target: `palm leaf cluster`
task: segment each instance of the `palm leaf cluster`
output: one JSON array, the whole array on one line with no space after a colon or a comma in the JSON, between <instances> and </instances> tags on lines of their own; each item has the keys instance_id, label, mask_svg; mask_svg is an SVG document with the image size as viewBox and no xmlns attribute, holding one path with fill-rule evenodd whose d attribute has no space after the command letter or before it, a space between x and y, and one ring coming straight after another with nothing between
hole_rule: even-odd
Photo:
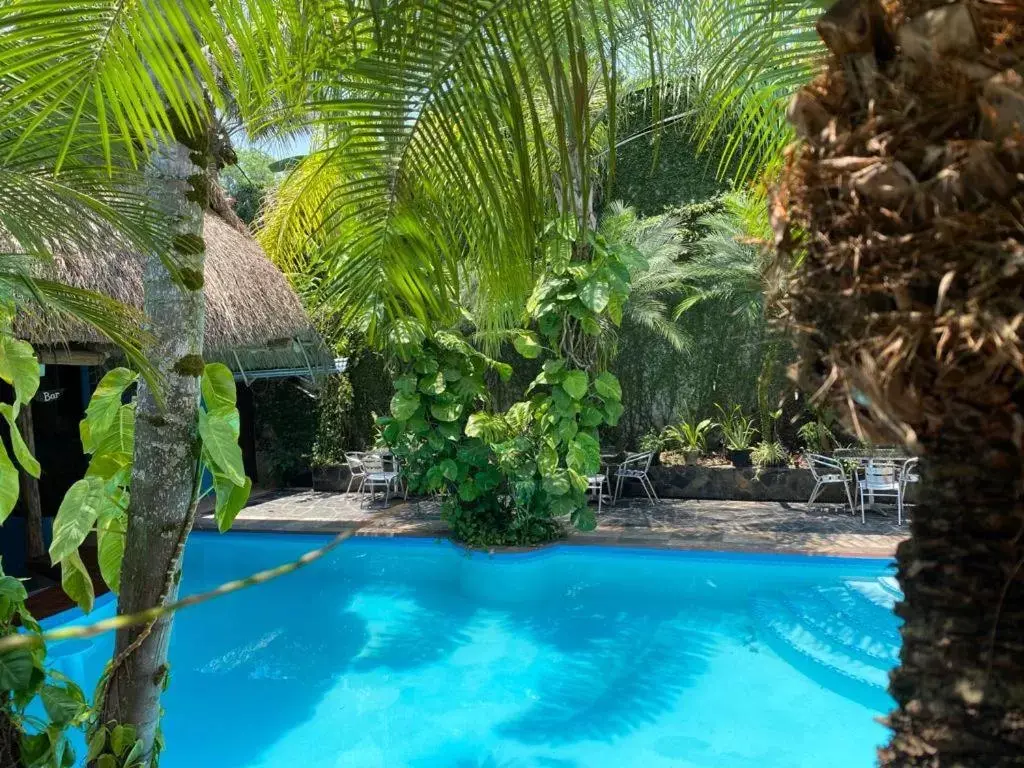
<instances>
[{"instance_id":1,"label":"palm leaf cluster","mask_svg":"<svg viewBox=\"0 0 1024 768\"><path fill-rule=\"evenodd\" d=\"M446 325L458 319L459 297L468 280L479 298L475 322L484 332L513 326L543 260L539 235L554 217L569 216L582 228L595 226L603 190L614 175L619 136L619 106L630 94L646 93L655 153L661 124L698 117L694 127L709 139L725 129L744 137L728 145L754 167L777 148L783 136L779 103L805 74L815 52L803 1L757 0L681 5L653 0L422 0L412 3L382 3L365 0L233 0L123 3L111 0L55 4L48 0L8 0L0 5L5 34L0 42L0 125L10 132L4 158L46 147L37 167L62 174L72 168L119 169L124 177L103 182L123 194L150 147L166 139L187 137L211 120L240 120L254 138L312 131L314 148L278 190L263 219L262 241L283 266L301 276L311 297L347 325L371 330L398 317ZM137 234L136 209L128 208L115 225ZM20 243L37 224L28 215L16 240ZM665 103L691 105L679 114L664 115ZM650 305L637 309L653 322Z\"/></svg>"}]
</instances>

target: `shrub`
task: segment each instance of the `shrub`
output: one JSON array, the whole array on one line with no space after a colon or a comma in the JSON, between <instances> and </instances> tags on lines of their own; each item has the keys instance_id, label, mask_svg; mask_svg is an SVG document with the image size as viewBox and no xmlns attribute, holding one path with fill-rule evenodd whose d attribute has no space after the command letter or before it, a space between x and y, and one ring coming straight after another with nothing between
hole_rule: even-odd
<instances>
[{"instance_id":1,"label":"shrub","mask_svg":"<svg viewBox=\"0 0 1024 768\"><path fill-rule=\"evenodd\" d=\"M720 427L726 449L732 451L744 451L750 449L754 437L757 433L753 419L745 415L739 405L734 405L731 411L727 411L720 405L716 403L715 406L721 415Z\"/></svg>"},{"instance_id":2,"label":"shrub","mask_svg":"<svg viewBox=\"0 0 1024 768\"><path fill-rule=\"evenodd\" d=\"M707 453L707 437L715 425L710 419L704 419L699 422L691 422L683 421L677 425L666 428L665 433L666 442L685 452L694 452Z\"/></svg>"}]
</instances>

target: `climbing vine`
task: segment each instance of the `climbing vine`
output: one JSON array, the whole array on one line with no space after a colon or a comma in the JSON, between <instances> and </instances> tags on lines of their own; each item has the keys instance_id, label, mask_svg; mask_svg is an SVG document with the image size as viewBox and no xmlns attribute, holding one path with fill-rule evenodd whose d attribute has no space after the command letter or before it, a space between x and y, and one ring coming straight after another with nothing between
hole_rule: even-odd
<instances>
[{"instance_id":1,"label":"climbing vine","mask_svg":"<svg viewBox=\"0 0 1024 768\"><path fill-rule=\"evenodd\" d=\"M523 358L543 360L542 368L525 393L528 398L503 413L489 412L484 373L494 367L507 381L512 368L488 359L455 334L441 333L421 341L396 381L390 416L381 420L384 438L404 463L404 473L412 492L444 494L443 515L456 538L478 546L531 544L558 537L563 519L586 531L597 525L586 499L589 480L600 468L599 427L616 424L623 412L619 382L609 371L595 372L607 324L618 325L629 291L630 260L643 258L631 248L611 245L593 231L580 244L571 224L561 221L549 227L543 244L548 271L539 281L526 307L526 327L514 333L513 346ZM572 258L582 251L588 255L586 261Z\"/></svg>"},{"instance_id":2,"label":"climbing vine","mask_svg":"<svg viewBox=\"0 0 1024 768\"><path fill-rule=\"evenodd\" d=\"M29 768L69 768L76 760L66 734L67 729L83 723L89 711L84 694L78 685L45 667L46 647L40 645L32 648L16 648L0 652L0 765L19 765ZM0 378L13 388L14 401L0 403L0 413L8 424L11 448L19 465L33 477L40 477L40 465L30 452L15 422L21 408L29 405L38 390L40 377L39 362L30 344L14 338L11 332L12 310L6 306L3 311L3 329L0 333ZM27 592L21 581L4 573L0 563L0 639L21 632L36 636L41 633L40 627L26 607ZM12 513L19 496L18 469L0 440L0 525Z\"/></svg>"}]
</instances>

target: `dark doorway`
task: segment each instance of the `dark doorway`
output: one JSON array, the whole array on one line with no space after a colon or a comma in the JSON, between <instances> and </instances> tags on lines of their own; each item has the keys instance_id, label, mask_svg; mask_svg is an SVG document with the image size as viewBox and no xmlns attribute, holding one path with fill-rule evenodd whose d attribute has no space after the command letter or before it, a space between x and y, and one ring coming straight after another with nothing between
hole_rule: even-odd
<instances>
[{"instance_id":1,"label":"dark doorway","mask_svg":"<svg viewBox=\"0 0 1024 768\"><path fill-rule=\"evenodd\" d=\"M88 463L82 449L79 433L79 423L84 415L84 386L88 386L87 370L77 366L47 365L32 407L37 457L41 465L40 493L43 516L54 516L69 486L84 476Z\"/></svg>"}]
</instances>

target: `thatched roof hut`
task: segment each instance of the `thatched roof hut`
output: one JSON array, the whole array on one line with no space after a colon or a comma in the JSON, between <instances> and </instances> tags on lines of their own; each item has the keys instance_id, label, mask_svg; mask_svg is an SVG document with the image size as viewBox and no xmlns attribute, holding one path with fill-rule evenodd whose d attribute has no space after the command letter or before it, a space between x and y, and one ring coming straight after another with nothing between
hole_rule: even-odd
<instances>
[{"instance_id":1,"label":"thatched roof hut","mask_svg":"<svg viewBox=\"0 0 1024 768\"><path fill-rule=\"evenodd\" d=\"M206 314L204 357L209 361L221 361L243 377L265 375L270 372L323 373L335 370L333 357L313 326L284 275L269 260L259 246L238 221L229 223L211 210L205 216L206 265L205 272ZM116 239L109 249L86 253L67 251L55 255L49 270L52 277L72 286L96 291L141 310L143 294L143 257L117 247ZM93 365L118 352L110 342L92 328L76 323L61 322L50 316L24 314L16 322L16 332L35 346L42 362Z\"/></svg>"}]
</instances>

